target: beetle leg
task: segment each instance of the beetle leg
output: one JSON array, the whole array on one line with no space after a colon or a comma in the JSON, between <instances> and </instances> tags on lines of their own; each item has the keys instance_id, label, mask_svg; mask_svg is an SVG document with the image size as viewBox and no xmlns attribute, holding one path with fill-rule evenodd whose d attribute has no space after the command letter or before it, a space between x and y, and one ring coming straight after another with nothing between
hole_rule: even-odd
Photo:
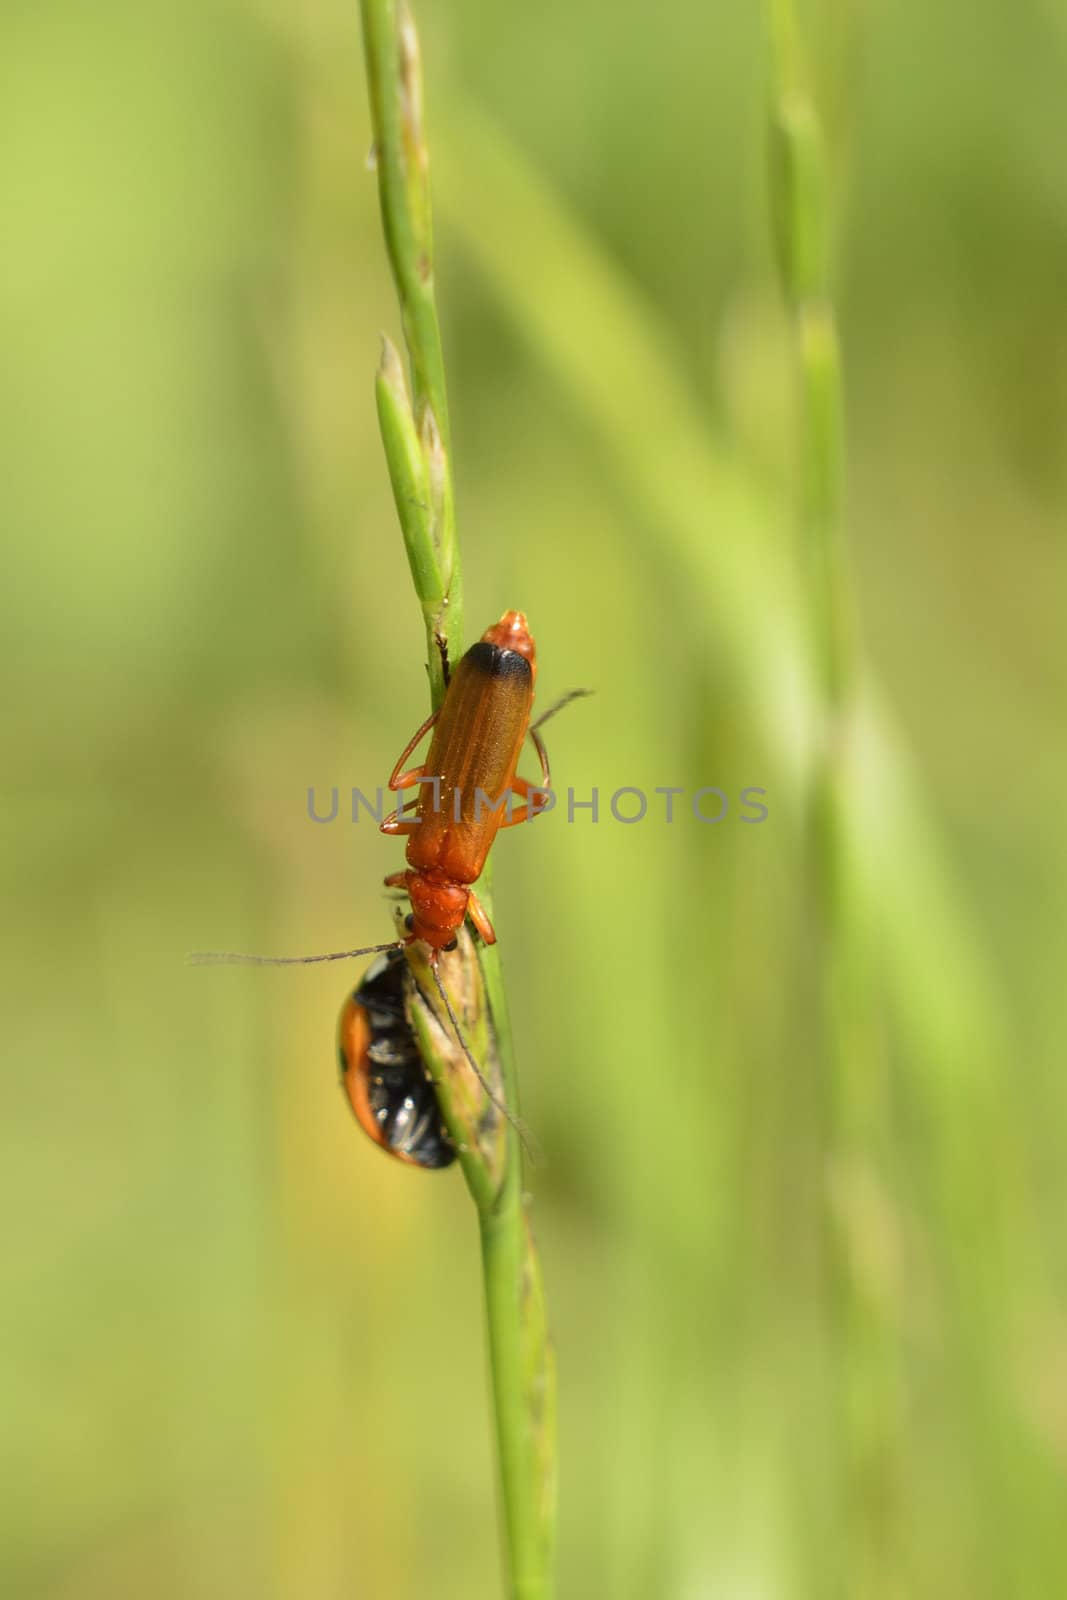
<instances>
[{"instance_id":1,"label":"beetle leg","mask_svg":"<svg viewBox=\"0 0 1067 1600\"><path fill-rule=\"evenodd\" d=\"M414 833L420 824L418 818L404 819L398 818L397 813L393 811L379 826L379 831L390 836L406 836Z\"/></svg>"},{"instance_id":2,"label":"beetle leg","mask_svg":"<svg viewBox=\"0 0 1067 1600\"><path fill-rule=\"evenodd\" d=\"M402 820L406 821L410 819L404 817L404 813L409 812L418 805L418 801L416 797L388 814L379 825L380 831L392 834L399 832L398 821Z\"/></svg>"},{"instance_id":3,"label":"beetle leg","mask_svg":"<svg viewBox=\"0 0 1067 1600\"><path fill-rule=\"evenodd\" d=\"M496 935L491 921L475 892L472 889L469 893L468 913L475 927L485 944L490 945L496 943Z\"/></svg>"},{"instance_id":4,"label":"beetle leg","mask_svg":"<svg viewBox=\"0 0 1067 1600\"><path fill-rule=\"evenodd\" d=\"M420 741L435 723L440 713L435 711L420 727L406 746L395 765L387 787L394 791L410 786L416 775L421 776L425 768L420 767L409 772L401 772L404 764Z\"/></svg>"},{"instance_id":5,"label":"beetle leg","mask_svg":"<svg viewBox=\"0 0 1067 1600\"><path fill-rule=\"evenodd\" d=\"M388 876L384 881L384 886L391 888L407 888L407 875L406 871L400 871Z\"/></svg>"},{"instance_id":6,"label":"beetle leg","mask_svg":"<svg viewBox=\"0 0 1067 1600\"><path fill-rule=\"evenodd\" d=\"M510 786L511 793L521 799L523 803L512 810L509 816L506 812L498 827L502 830L514 825L534 820L537 816L543 814L546 807L537 808L536 803L538 796L534 796L534 811L530 813L530 788L534 787L540 790L550 789L550 784L546 781L542 786L531 785L529 781L516 774Z\"/></svg>"},{"instance_id":7,"label":"beetle leg","mask_svg":"<svg viewBox=\"0 0 1067 1600\"><path fill-rule=\"evenodd\" d=\"M425 766L421 764L402 772L394 770L387 785L392 792L401 792L419 782L425 773Z\"/></svg>"},{"instance_id":8,"label":"beetle leg","mask_svg":"<svg viewBox=\"0 0 1067 1600\"><path fill-rule=\"evenodd\" d=\"M542 784L544 788L551 788L551 777L548 753L542 737L538 730L536 725L532 725L529 730L529 736L538 754L542 773Z\"/></svg>"},{"instance_id":9,"label":"beetle leg","mask_svg":"<svg viewBox=\"0 0 1067 1600\"><path fill-rule=\"evenodd\" d=\"M435 632L435 643L437 647L440 659L444 684L447 690L450 683L451 672L450 667L448 643L447 639L443 634Z\"/></svg>"}]
</instances>

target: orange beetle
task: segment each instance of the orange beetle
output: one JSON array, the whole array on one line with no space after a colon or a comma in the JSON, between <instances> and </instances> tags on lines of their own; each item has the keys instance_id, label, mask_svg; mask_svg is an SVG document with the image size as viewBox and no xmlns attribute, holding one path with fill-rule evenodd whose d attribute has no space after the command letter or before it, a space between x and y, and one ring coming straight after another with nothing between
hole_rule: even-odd
<instances>
[{"instance_id":1,"label":"orange beetle","mask_svg":"<svg viewBox=\"0 0 1067 1600\"><path fill-rule=\"evenodd\" d=\"M438 972L438 954L453 943L468 913L485 943L496 943L491 921L471 887L481 874L497 831L533 818L541 811L532 784L517 775L517 763L527 734L535 745L542 769L541 796L551 789L549 762L538 728L566 704L589 691L572 690L531 725L536 669L536 648L523 612L508 611L465 653L450 679L442 705L418 730L397 761L388 785L395 792L419 783L419 797L381 822L383 833L407 836L407 870L385 878L386 886L405 888L412 906L405 937L391 943L309 956L267 957L204 951L189 959L199 963L235 962L262 965L313 964L402 949L420 939L430 947L429 969L468 1062L489 1098L513 1121L471 1055ZM351 1059L366 1061L358 1009L347 1014ZM435 729L425 763L402 771L417 743L431 728ZM357 1116L369 1132L369 1110L356 1100L362 1092L356 1078L346 1080Z\"/></svg>"},{"instance_id":2,"label":"orange beetle","mask_svg":"<svg viewBox=\"0 0 1067 1600\"><path fill-rule=\"evenodd\" d=\"M536 648L523 612L508 611L466 652L452 675L441 707L421 726L396 763L388 785L393 792L420 784L413 817L396 810L380 824L384 833L407 836L407 869L386 879L386 885L406 888L412 907L411 939L423 939L435 953L450 944L468 913L486 944L496 942L492 924L471 886L480 875L497 832L539 814L529 782L517 775L517 765L526 734L531 733L541 761L544 790L551 784L545 747L530 722L536 676ZM432 726L435 730L425 762L402 771L413 749Z\"/></svg>"},{"instance_id":3,"label":"orange beetle","mask_svg":"<svg viewBox=\"0 0 1067 1600\"><path fill-rule=\"evenodd\" d=\"M407 870L386 877L385 886L405 888L413 905L405 937L395 942L309 956L267 957L229 952L197 952L189 958L195 964L301 965L335 961L400 948L422 939L430 948L430 964L436 978L438 953L452 944L468 913L485 943L496 943L492 923L471 887L480 875L497 831L532 819L548 807L536 803L552 789L549 762L539 728L567 704L591 691L570 690L531 725L530 718L536 675L536 648L523 612L508 611L467 651L449 680L443 704L417 731L395 764L388 787L395 792L415 784L432 789L382 821L381 832L407 836ZM541 763L542 785L536 788L515 771L525 737L530 736ZM402 767L420 740L432 727L436 730L425 762L404 771Z\"/></svg>"}]
</instances>

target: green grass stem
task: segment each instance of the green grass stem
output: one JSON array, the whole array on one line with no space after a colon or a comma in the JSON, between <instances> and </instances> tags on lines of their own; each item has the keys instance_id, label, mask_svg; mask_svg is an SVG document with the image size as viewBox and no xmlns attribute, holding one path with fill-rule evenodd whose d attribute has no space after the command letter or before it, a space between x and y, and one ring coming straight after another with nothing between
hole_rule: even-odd
<instances>
[{"instance_id":1,"label":"green grass stem","mask_svg":"<svg viewBox=\"0 0 1067 1600\"><path fill-rule=\"evenodd\" d=\"M432 219L417 35L409 8L396 0L362 0L362 16L383 229L399 300L410 373L410 396L399 356L386 338L375 389L383 443L412 576L426 626L432 706L439 706L444 690L440 646L456 661L463 644L461 569L455 522L450 433L441 340L434 295ZM480 1228L509 1593L513 1600L551 1600L555 1510L555 1362L548 1338L539 1262L524 1210L522 1150L515 1123L507 1123L489 1146L464 1138L460 1156L468 1187L477 1207ZM517 1082L498 949L481 946L477 955L488 1000L492 1047L485 1031L473 1033L492 1060L505 1105L518 1118ZM457 1071L454 1047L426 1029L422 1037L435 1078L445 1086L444 1105L454 1135L462 1133L448 1088ZM491 914L489 872L479 880L479 894Z\"/></svg>"},{"instance_id":2,"label":"green grass stem","mask_svg":"<svg viewBox=\"0 0 1067 1600\"><path fill-rule=\"evenodd\" d=\"M860 914L848 851L854 786L857 651L852 587L843 524L844 412L839 347L831 284L831 237L823 140L792 0L766 0L770 61L771 205L782 288L790 319L797 383L801 602L806 616L814 695L813 744L806 800L809 892L815 932L815 983L821 1014L818 1074L826 1115L823 1156L829 1275L827 1395L837 1421L825 1515L847 1592L873 1596L898 1592L898 1576L888 1568L894 1501L900 1487L895 1474L895 1353L899 1312L881 1274L871 1266L871 1207L892 1231L899 1231L892 1191L885 1045L873 998L866 926Z\"/></svg>"}]
</instances>

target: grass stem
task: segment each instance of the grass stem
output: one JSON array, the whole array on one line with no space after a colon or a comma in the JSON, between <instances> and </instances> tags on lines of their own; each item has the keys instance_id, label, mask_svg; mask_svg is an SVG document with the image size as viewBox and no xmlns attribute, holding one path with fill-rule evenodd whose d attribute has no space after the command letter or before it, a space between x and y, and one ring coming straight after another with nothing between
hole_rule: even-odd
<instances>
[{"instance_id":1,"label":"grass stem","mask_svg":"<svg viewBox=\"0 0 1067 1600\"><path fill-rule=\"evenodd\" d=\"M844 411L839 348L831 285L831 239L822 135L808 76L793 0L766 0L771 62L772 209L783 292L790 315L797 374L799 443L799 515L805 600L815 696L814 737L807 798L809 886L816 931L822 1044L819 1076L828 1118L824 1166L832 1325L828 1346L834 1357L828 1380L839 1421L829 1516L840 1524L847 1593L894 1593L894 1576L887 1568L887 1527L892 1515L894 1309L873 1277L863 1208L875 1202L890 1217L884 1051L874 1019L867 941L849 859L859 658L843 520Z\"/></svg>"},{"instance_id":2,"label":"grass stem","mask_svg":"<svg viewBox=\"0 0 1067 1600\"><path fill-rule=\"evenodd\" d=\"M409 366L408 380L394 346L385 338L376 385L378 413L389 472L413 581L425 620L432 706L438 707L445 690L441 651L458 660L463 642L461 565L455 522L451 443L440 328L436 311L428 149L425 136L418 42L412 15L403 0L362 0L362 19L383 230L398 295ZM509 1594L513 1600L551 1600L555 1506L555 1363L548 1338L539 1262L525 1213L522 1152L516 1126L504 1124L500 1142L465 1141L460 1162L479 1217ZM491 1022L494 1062L505 1104L517 1119L519 1101L498 948L477 949ZM421 1033L435 1079L446 1084L455 1059L433 1060L434 1040ZM479 880L479 895L491 915L489 874ZM447 1091L442 1101L447 1120L455 1113Z\"/></svg>"}]
</instances>

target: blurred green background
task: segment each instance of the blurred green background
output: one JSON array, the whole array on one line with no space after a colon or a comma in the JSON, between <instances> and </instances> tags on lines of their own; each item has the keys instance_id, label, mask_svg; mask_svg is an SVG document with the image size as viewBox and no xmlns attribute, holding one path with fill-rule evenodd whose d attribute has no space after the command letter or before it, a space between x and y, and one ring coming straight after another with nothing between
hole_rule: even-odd
<instances>
[{"instance_id":1,"label":"blurred green background","mask_svg":"<svg viewBox=\"0 0 1067 1600\"><path fill-rule=\"evenodd\" d=\"M766 787L765 826L547 821L499 841L495 896L528 1119L545 1154L530 1178L561 1379L560 1594L630 1600L1051 1595L1066 1593L1067 1344L1064 659L1067 169L1062 159L1067 16L1061 4L822 4L808 18L839 197L840 311L848 393L850 538L865 636L900 760L871 759L862 864L872 944L871 1140L835 1152L814 1002L798 817L804 736L793 567L791 363L767 241L763 48L757 6L454 3L420 7L470 635L511 605L527 610L540 648L542 704L576 684L597 689L551 728L559 785ZM336 1090L332 1029L351 971L187 971L188 949L327 950L390 935L380 882L400 853L369 827L307 821L307 786L374 787L426 709L421 635L377 436L371 385L381 329L398 330L379 229L355 0L15 3L4 9L2 62L4 638L13 678L4 727L5 1005L2 1587L12 1597L486 1598L500 1593L475 1220L459 1176L410 1173L359 1137ZM835 1238L845 1240L855 1303L842 1312Z\"/></svg>"}]
</instances>

